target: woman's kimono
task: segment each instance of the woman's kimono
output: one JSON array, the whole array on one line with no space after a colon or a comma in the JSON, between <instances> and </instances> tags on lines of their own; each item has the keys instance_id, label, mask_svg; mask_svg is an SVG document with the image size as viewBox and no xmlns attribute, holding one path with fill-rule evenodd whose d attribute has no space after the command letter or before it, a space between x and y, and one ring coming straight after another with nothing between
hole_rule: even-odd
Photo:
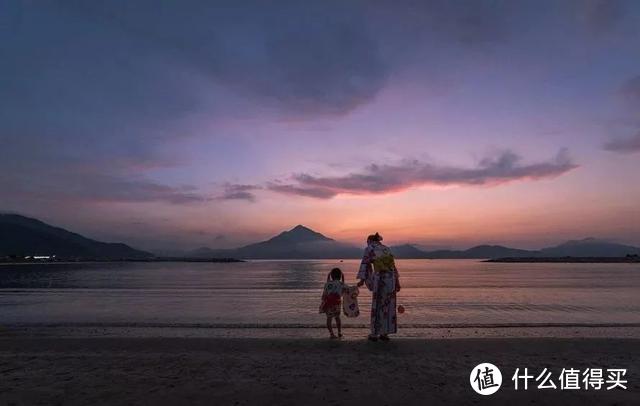
<instances>
[{"instance_id":1,"label":"woman's kimono","mask_svg":"<svg viewBox=\"0 0 640 406\"><path fill-rule=\"evenodd\" d=\"M378 242L374 242L369 244L365 250L357 278L363 280L368 288L372 293L371 318L371 334L376 336L397 333L396 292L399 287L399 275L395 265L393 256L389 248Z\"/></svg>"}]
</instances>

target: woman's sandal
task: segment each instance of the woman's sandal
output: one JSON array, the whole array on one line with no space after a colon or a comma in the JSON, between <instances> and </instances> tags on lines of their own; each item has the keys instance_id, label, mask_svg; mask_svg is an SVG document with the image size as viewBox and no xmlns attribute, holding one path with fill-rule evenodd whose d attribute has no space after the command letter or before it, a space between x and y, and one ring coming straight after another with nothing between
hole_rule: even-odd
<instances>
[{"instance_id":1,"label":"woman's sandal","mask_svg":"<svg viewBox=\"0 0 640 406\"><path fill-rule=\"evenodd\" d=\"M390 341L390 338L386 335L382 335L378 338L380 338L380 340L385 341Z\"/></svg>"},{"instance_id":2,"label":"woman's sandal","mask_svg":"<svg viewBox=\"0 0 640 406\"><path fill-rule=\"evenodd\" d=\"M378 337L369 335L368 338L368 340L373 342L378 341Z\"/></svg>"}]
</instances>

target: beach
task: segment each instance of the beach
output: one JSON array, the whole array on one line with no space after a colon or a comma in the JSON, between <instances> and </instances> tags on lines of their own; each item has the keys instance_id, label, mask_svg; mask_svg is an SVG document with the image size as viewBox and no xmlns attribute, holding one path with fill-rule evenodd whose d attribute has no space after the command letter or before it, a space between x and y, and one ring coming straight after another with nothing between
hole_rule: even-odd
<instances>
[{"instance_id":1,"label":"beach","mask_svg":"<svg viewBox=\"0 0 640 406\"><path fill-rule=\"evenodd\" d=\"M9 334L5 332L0 340L0 405L26 405L43 404L88 405L138 404L147 405L201 404L206 405L412 405L439 404L558 404L573 405L596 404L637 405L640 400L640 338L447 338L443 339L399 338L387 343L367 341L353 331L346 331L349 339L340 341L323 338L196 338L91 336L70 335L62 338L44 335ZM546 367L557 377L563 368L627 368L627 390L539 390L531 382L528 390L514 390L511 378L516 368L526 368L539 374ZM473 367L482 362L489 362L499 367L503 375L502 388L492 396L481 396L472 390L468 379Z\"/></svg>"},{"instance_id":2,"label":"beach","mask_svg":"<svg viewBox=\"0 0 640 406\"><path fill-rule=\"evenodd\" d=\"M399 316L399 332L390 343L367 341L370 292L360 295L361 317L343 319L343 340L330 340L317 306L327 272L335 263L324 261L256 261L241 263L133 263L57 264L5 266L0 276L0 405L356 405L495 404L640 405L640 311L640 274L635 264L496 264L462 260L401 260L403 285L399 298L408 311ZM561 390L558 378L563 368L627 369L627 390ZM482 396L473 391L469 379L473 367L488 361L503 372L502 387L494 395ZM547 367L553 374L558 390L538 390L533 380L528 390L515 390L511 378L518 367L538 376ZM352 279L360 262L346 260L340 265Z\"/></svg>"}]
</instances>

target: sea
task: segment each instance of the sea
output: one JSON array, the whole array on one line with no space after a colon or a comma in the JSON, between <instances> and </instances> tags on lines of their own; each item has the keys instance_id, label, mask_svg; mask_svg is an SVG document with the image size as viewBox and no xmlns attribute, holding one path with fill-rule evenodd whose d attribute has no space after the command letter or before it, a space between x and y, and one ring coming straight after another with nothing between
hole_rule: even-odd
<instances>
[{"instance_id":1,"label":"sea","mask_svg":"<svg viewBox=\"0 0 640 406\"><path fill-rule=\"evenodd\" d=\"M325 317L317 312L323 285L331 268L339 267L344 271L347 284L355 284L359 260L265 260L234 263L141 262L13 264L0 264L0 326L141 326L215 328L278 328L303 329L323 326ZM640 264L489 263L478 260L397 260L402 288L397 300L406 310L398 317L401 328L421 328L475 326L555 326L640 325ZM362 328L367 326L371 294L363 287L359 295L360 318L342 318L345 327Z\"/></svg>"}]
</instances>

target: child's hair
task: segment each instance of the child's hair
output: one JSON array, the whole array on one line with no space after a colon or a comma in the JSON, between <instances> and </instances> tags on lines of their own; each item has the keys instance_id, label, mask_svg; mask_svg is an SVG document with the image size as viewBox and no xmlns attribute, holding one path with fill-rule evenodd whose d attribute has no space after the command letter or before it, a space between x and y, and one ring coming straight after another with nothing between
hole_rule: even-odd
<instances>
[{"instance_id":1,"label":"child's hair","mask_svg":"<svg viewBox=\"0 0 640 406\"><path fill-rule=\"evenodd\" d=\"M341 280L343 283L344 281L344 275L341 270L340 268L333 268L330 272L327 277L327 281L332 280Z\"/></svg>"}]
</instances>

